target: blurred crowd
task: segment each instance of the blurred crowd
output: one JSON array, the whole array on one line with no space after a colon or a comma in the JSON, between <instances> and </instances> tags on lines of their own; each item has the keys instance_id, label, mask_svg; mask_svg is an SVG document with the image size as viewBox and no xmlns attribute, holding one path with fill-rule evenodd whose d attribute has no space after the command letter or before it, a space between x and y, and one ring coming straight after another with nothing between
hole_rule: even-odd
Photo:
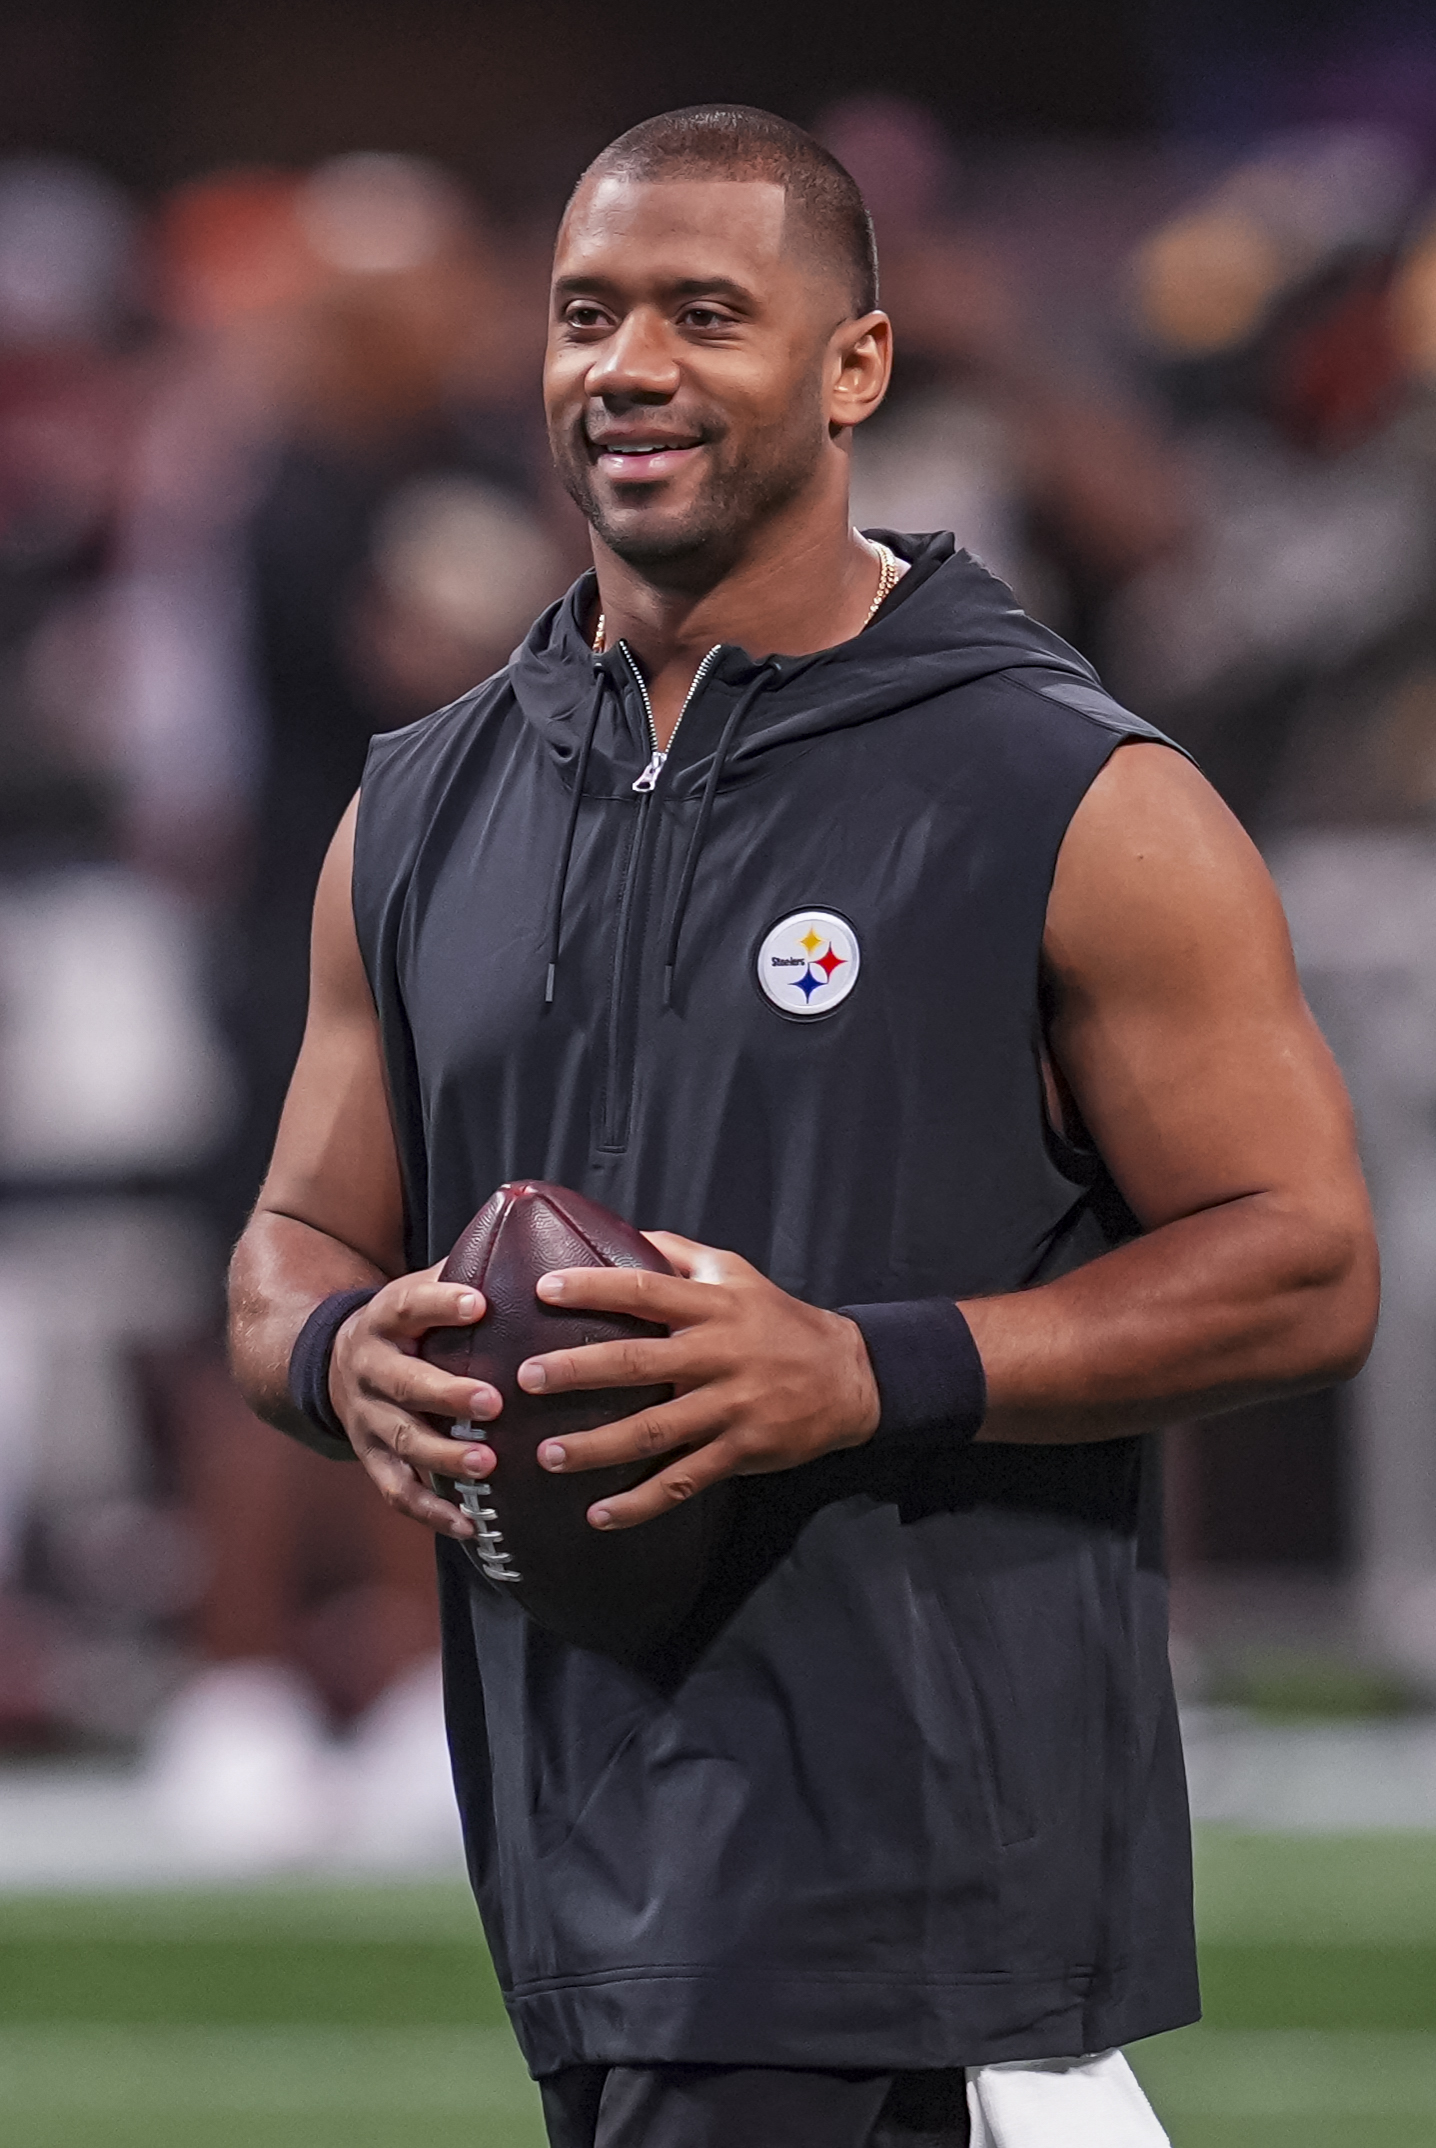
<instances>
[{"instance_id":1,"label":"blurred crowd","mask_svg":"<svg viewBox=\"0 0 1436 2148\"><path fill-rule=\"evenodd\" d=\"M303 1020L308 909L321 857L376 731L411 721L487 676L586 561L585 532L549 471L537 392L549 234L544 218L500 222L450 174L410 156L347 154L306 171L226 170L142 206L95 169L51 158L0 162L0 1747L135 1749L179 1829L204 1809L227 1854L304 1854L324 1801L308 1794L344 1740L351 1826L365 1828L364 1787L434 1729L428 1541L382 1509L357 1471L328 1467L251 1420L228 1381L219 1338L222 1263L257 1188ZM919 107L871 96L834 108L819 126L870 196L899 353L891 399L856 444L856 519L869 528L949 529L1099 666L1114 692L1187 745L1262 843L1327 829L1429 831L1436 811L1436 192L1408 140L1375 127L1307 128L1244 148L959 146Z\"/></svg>"}]
</instances>

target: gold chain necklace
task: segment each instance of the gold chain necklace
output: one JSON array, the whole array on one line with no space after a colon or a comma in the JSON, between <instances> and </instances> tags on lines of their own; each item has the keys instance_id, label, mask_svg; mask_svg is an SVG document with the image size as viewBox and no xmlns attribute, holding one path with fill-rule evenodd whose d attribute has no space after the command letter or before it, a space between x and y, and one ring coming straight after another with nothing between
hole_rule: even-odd
<instances>
[{"instance_id":1,"label":"gold chain necklace","mask_svg":"<svg viewBox=\"0 0 1436 2148\"><path fill-rule=\"evenodd\" d=\"M863 623L865 629L896 586L905 570L906 564L881 541L863 538L863 542L877 557L880 571L876 592ZM606 623L604 615L600 612L591 645L595 654L603 654L606 642Z\"/></svg>"},{"instance_id":2,"label":"gold chain necklace","mask_svg":"<svg viewBox=\"0 0 1436 2148\"><path fill-rule=\"evenodd\" d=\"M877 589L865 620L864 627L868 625L896 586L904 571L906 563L901 560L880 540L865 540L877 554L880 567Z\"/></svg>"}]
</instances>

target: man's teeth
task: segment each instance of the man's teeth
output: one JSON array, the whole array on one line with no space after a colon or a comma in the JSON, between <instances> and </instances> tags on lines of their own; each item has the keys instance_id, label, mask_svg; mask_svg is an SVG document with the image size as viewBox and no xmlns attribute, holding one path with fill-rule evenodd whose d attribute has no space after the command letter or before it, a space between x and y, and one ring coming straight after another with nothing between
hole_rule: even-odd
<instances>
[{"instance_id":1,"label":"man's teeth","mask_svg":"<svg viewBox=\"0 0 1436 2148\"><path fill-rule=\"evenodd\" d=\"M650 455L670 451L687 444L678 442L668 442L636 446L606 444L602 452L630 456Z\"/></svg>"}]
</instances>

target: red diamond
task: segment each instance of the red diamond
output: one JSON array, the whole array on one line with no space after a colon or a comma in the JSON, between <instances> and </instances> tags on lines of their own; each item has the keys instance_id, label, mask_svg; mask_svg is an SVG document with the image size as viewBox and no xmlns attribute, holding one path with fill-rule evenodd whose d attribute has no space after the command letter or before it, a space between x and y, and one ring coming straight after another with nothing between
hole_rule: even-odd
<instances>
[{"instance_id":1,"label":"red diamond","mask_svg":"<svg viewBox=\"0 0 1436 2148\"><path fill-rule=\"evenodd\" d=\"M844 966L845 958L837 957L834 953L830 942L827 952L813 965L825 972L830 983L834 971L839 967Z\"/></svg>"}]
</instances>

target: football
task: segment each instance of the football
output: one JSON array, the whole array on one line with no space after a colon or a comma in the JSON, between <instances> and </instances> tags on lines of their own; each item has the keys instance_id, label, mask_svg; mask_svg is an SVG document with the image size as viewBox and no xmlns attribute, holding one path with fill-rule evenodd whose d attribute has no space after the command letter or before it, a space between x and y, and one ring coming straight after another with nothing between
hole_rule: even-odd
<instances>
[{"instance_id":1,"label":"football","mask_svg":"<svg viewBox=\"0 0 1436 2148\"><path fill-rule=\"evenodd\" d=\"M491 1383L503 1396L503 1414L488 1425L452 1427L455 1437L484 1440L499 1459L489 1482L457 1484L452 1490L476 1524L477 1535L463 1546L488 1581L508 1593L532 1618L571 1642L627 1659L640 1658L676 1629L693 1607L728 1519L731 1488L720 1484L650 1522L613 1534L592 1528L585 1514L598 1499L630 1488L673 1460L670 1455L569 1475L544 1472L535 1456L543 1439L597 1428L669 1398L667 1387L529 1395L517 1385L517 1369L530 1355L667 1331L632 1317L545 1306L535 1295L539 1277L560 1267L617 1266L672 1273L667 1261L636 1229L604 1207L562 1186L524 1181L501 1186L460 1235L440 1277L483 1291L487 1314L474 1326L429 1331L420 1354L447 1372Z\"/></svg>"}]
</instances>

